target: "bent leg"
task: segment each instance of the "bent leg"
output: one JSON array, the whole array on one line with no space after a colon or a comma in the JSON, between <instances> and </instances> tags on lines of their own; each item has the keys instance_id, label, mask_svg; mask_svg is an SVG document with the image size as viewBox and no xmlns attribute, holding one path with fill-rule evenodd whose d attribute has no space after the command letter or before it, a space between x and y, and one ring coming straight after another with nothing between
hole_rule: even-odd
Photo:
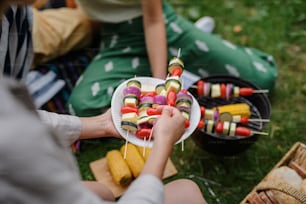
<instances>
[{"instance_id":1,"label":"bent leg","mask_svg":"<svg viewBox=\"0 0 306 204\"><path fill-rule=\"evenodd\" d=\"M131 58L127 57L126 58L118 56L119 57L113 57L99 58L99 54L91 63L86 69L83 75L81 76L72 92L68 102L67 107L70 113L74 115L83 116L90 116L97 115L103 112L107 108L109 108L111 104L112 96L116 88L124 81L130 78L137 76L150 76L150 70L147 65L147 59L138 57Z\"/></svg>"},{"instance_id":2,"label":"bent leg","mask_svg":"<svg viewBox=\"0 0 306 204\"><path fill-rule=\"evenodd\" d=\"M197 184L190 180L186 179L180 179L171 182L165 185L165 204L174 204L172 203L179 204L187 204L185 203L192 204L206 204L206 202Z\"/></svg>"}]
</instances>

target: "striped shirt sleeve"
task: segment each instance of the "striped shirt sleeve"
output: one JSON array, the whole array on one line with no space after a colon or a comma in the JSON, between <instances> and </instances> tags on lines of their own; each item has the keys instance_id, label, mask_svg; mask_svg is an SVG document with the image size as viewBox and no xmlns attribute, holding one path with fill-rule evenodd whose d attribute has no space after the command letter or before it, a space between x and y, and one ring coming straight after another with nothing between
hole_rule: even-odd
<instances>
[{"instance_id":1,"label":"striped shirt sleeve","mask_svg":"<svg viewBox=\"0 0 306 204\"><path fill-rule=\"evenodd\" d=\"M31 7L25 7L11 6L6 12L2 18L0 34L0 72L0 76L5 75L16 79L23 80L28 72L32 64L33 56L33 52L32 37L31 33L32 29L32 12Z\"/></svg>"}]
</instances>

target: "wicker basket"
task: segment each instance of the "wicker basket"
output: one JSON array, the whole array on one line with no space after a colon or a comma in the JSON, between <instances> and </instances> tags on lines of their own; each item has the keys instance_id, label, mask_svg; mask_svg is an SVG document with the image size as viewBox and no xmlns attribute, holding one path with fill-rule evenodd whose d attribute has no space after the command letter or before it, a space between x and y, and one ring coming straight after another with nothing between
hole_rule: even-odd
<instances>
[{"instance_id":1,"label":"wicker basket","mask_svg":"<svg viewBox=\"0 0 306 204\"><path fill-rule=\"evenodd\" d=\"M306 204L306 194L300 191L286 183L282 183L277 181L269 182L265 179L270 174L268 173L262 181L256 186L253 189L244 199L240 204L284 204L279 202L273 194L272 190L276 190L282 192L291 196L301 203ZM306 145L302 143L297 142L283 157L273 168L272 170L282 166L287 166L294 170L304 179L306 178Z\"/></svg>"}]
</instances>

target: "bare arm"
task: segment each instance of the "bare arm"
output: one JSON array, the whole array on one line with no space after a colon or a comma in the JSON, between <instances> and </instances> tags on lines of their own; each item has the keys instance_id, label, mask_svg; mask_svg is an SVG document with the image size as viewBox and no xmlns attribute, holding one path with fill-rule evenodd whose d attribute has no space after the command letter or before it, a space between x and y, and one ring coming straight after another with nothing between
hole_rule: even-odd
<instances>
[{"instance_id":1,"label":"bare arm","mask_svg":"<svg viewBox=\"0 0 306 204\"><path fill-rule=\"evenodd\" d=\"M42 122L58 132L62 135L61 139L66 145L70 145L78 139L85 139L105 137L110 137L110 136L114 137L121 138L120 134L116 130L113 122L110 109L102 114L97 116L89 117L81 117L81 118L74 116L70 115L60 114L39 110L38 111Z\"/></svg>"},{"instance_id":2,"label":"bare arm","mask_svg":"<svg viewBox=\"0 0 306 204\"><path fill-rule=\"evenodd\" d=\"M80 139L85 139L96 138L113 136L114 137L121 138L120 134L117 131L114 126L112 118L110 109L104 113L100 115L92 117L81 117L81 132Z\"/></svg>"},{"instance_id":3,"label":"bare arm","mask_svg":"<svg viewBox=\"0 0 306 204\"><path fill-rule=\"evenodd\" d=\"M143 20L145 36L146 47L148 54L151 67L152 75L158 78L165 79L167 74L167 43L166 32L163 15L162 6L162 0L142 0Z\"/></svg>"},{"instance_id":4,"label":"bare arm","mask_svg":"<svg viewBox=\"0 0 306 204\"><path fill-rule=\"evenodd\" d=\"M155 176L160 179L162 179L164 169L168 159L172 152L172 147L176 142L183 134L185 130L184 125L185 120L181 113L180 113L178 109L169 106L165 106L163 109L162 114L155 125L153 131L154 139L154 143L149 157L143 169L141 174L150 174Z\"/></svg>"}]
</instances>

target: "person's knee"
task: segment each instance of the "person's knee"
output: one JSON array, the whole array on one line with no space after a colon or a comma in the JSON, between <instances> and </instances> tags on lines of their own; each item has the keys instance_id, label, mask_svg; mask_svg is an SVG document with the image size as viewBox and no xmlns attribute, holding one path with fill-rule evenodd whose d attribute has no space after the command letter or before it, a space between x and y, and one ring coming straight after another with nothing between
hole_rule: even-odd
<instances>
[{"instance_id":1,"label":"person's knee","mask_svg":"<svg viewBox=\"0 0 306 204\"><path fill-rule=\"evenodd\" d=\"M175 185L181 186L185 188L189 191L193 193L198 192L196 193L200 193L200 189L198 185L193 181L189 179L180 179L175 181Z\"/></svg>"},{"instance_id":2,"label":"person's knee","mask_svg":"<svg viewBox=\"0 0 306 204\"><path fill-rule=\"evenodd\" d=\"M187 179L179 179L166 184L166 188L165 203L186 203L186 202L190 203L205 204L206 202L199 187L194 181Z\"/></svg>"}]
</instances>

